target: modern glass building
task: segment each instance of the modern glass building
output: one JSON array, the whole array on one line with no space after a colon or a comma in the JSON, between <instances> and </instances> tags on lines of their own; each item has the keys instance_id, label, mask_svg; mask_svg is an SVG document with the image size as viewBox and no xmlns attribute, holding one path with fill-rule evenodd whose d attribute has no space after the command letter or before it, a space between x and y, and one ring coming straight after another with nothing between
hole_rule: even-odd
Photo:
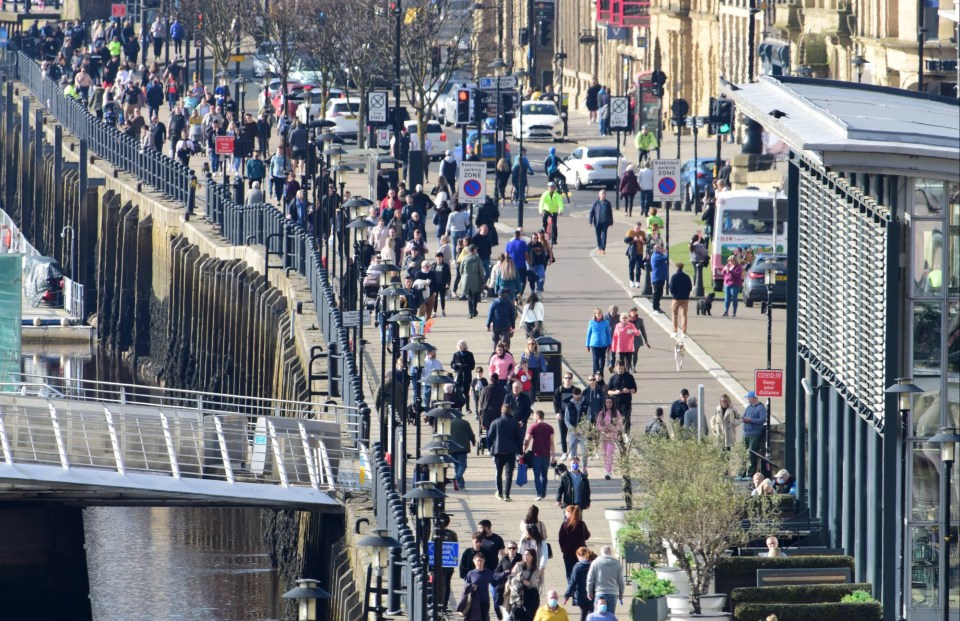
<instances>
[{"instance_id":1,"label":"modern glass building","mask_svg":"<svg viewBox=\"0 0 960 621\"><path fill-rule=\"evenodd\" d=\"M872 582L887 620L906 618L917 621L940 619L948 597L952 618L960 619L959 475L951 480L952 540L949 557L943 553L946 485L939 449L927 441L943 427L960 425L960 121L958 101L887 88L783 77L763 77L759 82L726 90L741 112L761 124L769 136L783 141L789 149L788 196L790 210L786 441L786 468L797 473L799 496L822 533L824 546L843 549L856 558L855 580ZM924 391L914 396L912 410L905 418L895 395L884 392L900 377L910 377Z\"/></svg>"}]
</instances>

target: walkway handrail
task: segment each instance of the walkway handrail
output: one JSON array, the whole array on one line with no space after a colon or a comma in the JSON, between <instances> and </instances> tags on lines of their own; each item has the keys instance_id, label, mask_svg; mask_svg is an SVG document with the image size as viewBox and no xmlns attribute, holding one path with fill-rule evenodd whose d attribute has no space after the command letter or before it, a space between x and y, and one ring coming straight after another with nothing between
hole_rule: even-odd
<instances>
[{"instance_id":1,"label":"walkway handrail","mask_svg":"<svg viewBox=\"0 0 960 621\"><path fill-rule=\"evenodd\" d=\"M96 118L81 101L66 97L57 83L44 75L38 63L19 50L16 54L18 78L63 126L78 139L86 141L91 151L109 162L119 170L126 171L170 199L182 205L189 214L195 207L196 177L192 170L177 160L154 150L141 148L135 139L122 133L116 128Z\"/></svg>"}]
</instances>

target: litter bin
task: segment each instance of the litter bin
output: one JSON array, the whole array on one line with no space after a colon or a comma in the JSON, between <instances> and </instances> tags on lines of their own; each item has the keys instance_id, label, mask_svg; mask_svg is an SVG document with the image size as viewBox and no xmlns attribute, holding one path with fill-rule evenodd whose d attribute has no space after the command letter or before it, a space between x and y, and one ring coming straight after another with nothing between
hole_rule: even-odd
<instances>
[{"instance_id":1,"label":"litter bin","mask_svg":"<svg viewBox=\"0 0 960 621\"><path fill-rule=\"evenodd\" d=\"M546 396L552 398L555 389L561 385L562 381L562 346L561 342L549 336L540 336L536 341L543 356L546 362L547 370L540 374L540 384L537 388L537 394L538 398Z\"/></svg>"}]
</instances>

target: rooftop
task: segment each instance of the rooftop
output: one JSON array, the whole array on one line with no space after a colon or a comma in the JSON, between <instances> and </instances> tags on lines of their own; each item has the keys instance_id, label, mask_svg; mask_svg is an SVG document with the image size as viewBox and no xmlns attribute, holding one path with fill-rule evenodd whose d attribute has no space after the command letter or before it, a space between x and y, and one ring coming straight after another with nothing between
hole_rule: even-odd
<instances>
[{"instance_id":1,"label":"rooftop","mask_svg":"<svg viewBox=\"0 0 960 621\"><path fill-rule=\"evenodd\" d=\"M785 142L789 147L830 168L849 171L862 170L910 176L929 174L957 178L960 158L960 104L954 100L897 89L846 82L779 76L764 76L756 83L726 86L723 91L748 116Z\"/></svg>"}]
</instances>

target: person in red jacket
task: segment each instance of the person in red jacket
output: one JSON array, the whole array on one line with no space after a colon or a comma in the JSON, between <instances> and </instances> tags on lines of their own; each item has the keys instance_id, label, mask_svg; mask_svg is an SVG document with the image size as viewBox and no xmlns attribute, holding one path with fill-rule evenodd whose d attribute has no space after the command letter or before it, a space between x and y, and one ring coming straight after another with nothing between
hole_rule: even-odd
<instances>
[{"instance_id":1,"label":"person in red jacket","mask_svg":"<svg viewBox=\"0 0 960 621\"><path fill-rule=\"evenodd\" d=\"M632 213L635 196L640 191L639 183L633 165L628 165L620 181L619 188L620 195L624 200L624 209L628 217L632 217Z\"/></svg>"}]
</instances>

